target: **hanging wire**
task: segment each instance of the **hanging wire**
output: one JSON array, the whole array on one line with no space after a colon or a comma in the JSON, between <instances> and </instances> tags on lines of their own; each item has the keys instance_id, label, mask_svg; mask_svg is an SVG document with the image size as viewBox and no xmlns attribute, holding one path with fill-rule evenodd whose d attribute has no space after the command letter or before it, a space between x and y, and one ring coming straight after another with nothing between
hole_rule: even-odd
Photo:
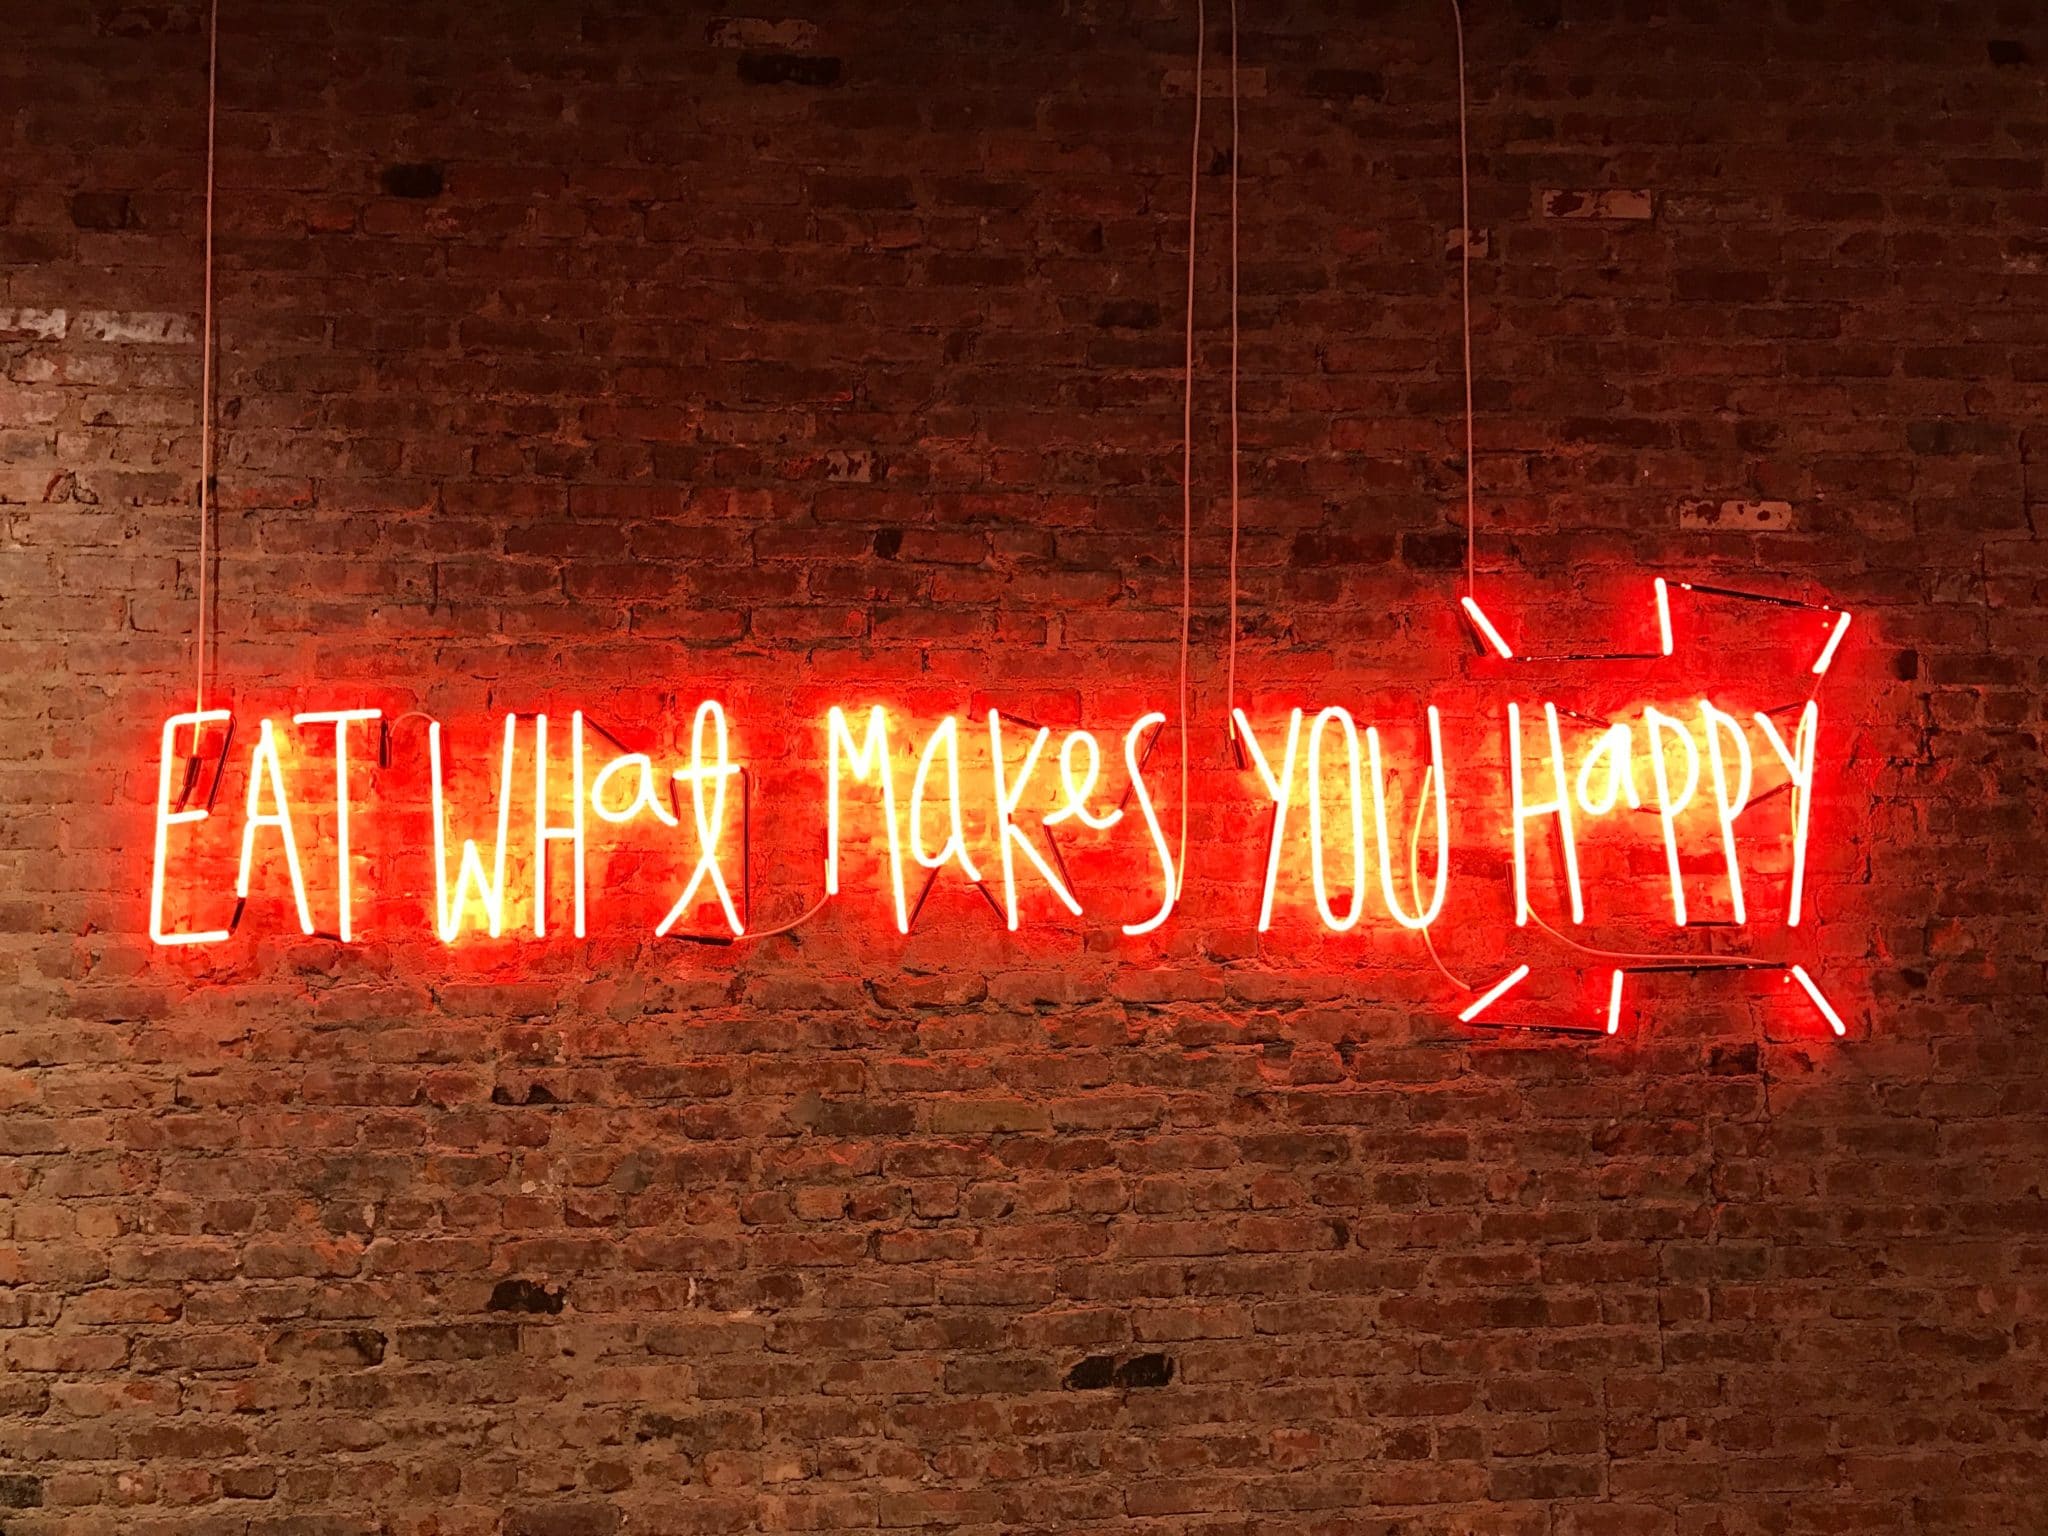
<instances>
[{"instance_id":1,"label":"hanging wire","mask_svg":"<svg viewBox=\"0 0 2048 1536\"><path fill-rule=\"evenodd\" d=\"M208 97L201 345L202 353L201 437L199 503L200 510L195 648L195 714L205 710L208 659L207 640L210 602L211 484L213 475L214 363L214 209L215 199L218 83L218 0L213 0L209 21ZM200 724L195 720L193 750L198 755Z\"/></svg>"},{"instance_id":2,"label":"hanging wire","mask_svg":"<svg viewBox=\"0 0 2048 1536\"><path fill-rule=\"evenodd\" d=\"M1466 597L1474 597L1476 585L1476 482L1470 265L1472 240L1469 158L1469 111L1464 26L1460 0L1448 0L1453 17L1458 85L1458 139L1461 224L1459 231L1461 310L1461 353L1464 401L1466 564ZM1533 910L1529 916L1548 936L1565 947L1586 956L1618 963L1622 967L1716 970L1784 970L1782 963L1731 956L1700 956L1611 950L1582 944L1559 932ZM1783 603L1788 606L1819 606L1763 595L1705 586L1691 586L1693 590L1717 596ZM1615 653L1608 654L1518 658L1528 660L1599 660L1652 659L1651 654ZM1438 956L1427 927L1422 936L1439 971L1466 991L1473 989L1449 971ZM1414 875L1421 819L1418 815L1410 841L1411 879ZM1817 681L1808 699L1819 689Z\"/></svg>"},{"instance_id":3,"label":"hanging wire","mask_svg":"<svg viewBox=\"0 0 2048 1536\"><path fill-rule=\"evenodd\" d=\"M1461 210L1460 247L1462 358L1464 406L1466 534L1466 596L1472 596L1475 582L1475 515L1474 428L1470 286L1470 255L1471 241L1467 110L1463 20L1459 0L1450 0L1454 24L1458 85L1459 153ZM1461 989L1470 993L1477 989L1447 968L1437 950L1427 924L1421 929L1428 954L1440 973ZM1418 879L1417 853L1423 814L1419 808L1409 841L1410 881ZM1421 807L1426 808L1430 779L1425 775Z\"/></svg>"},{"instance_id":4,"label":"hanging wire","mask_svg":"<svg viewBox=\"0 0 2048 1536\"><path fill-rule=\"evenodd\" d=\"M1193 398L1195 351L1196 242L1200 164L1206 16L1203 0L1196 0L1196 39L1193 95L1194 100L1188 209L1188 243L1185 320L1183 428L1183 557L1180 647L1178 671L1180 818L1174 894L1177 899L1185 885L1189 797L1188 717L1189 713L1189 663L1191 616Z\"/></svg>"},{"instance_id":5,"label":"hanging wire","mask_svg":"<svg viewBox=\"0 0 2048 1536\"><path fill-rule=\"evenodd\" d=\"M1461 288L1467 554L1466 565L1466 597L1474 597L1476 580L1476 503L1474 449L1475 444L1470 277L1471 228L1469 170L1467 90L1463 19L1459 0L1450 0L1454 23L1458 80L1459 148L1461 227L1459 231Z\"/></svg>"},{"instance_id":6,"label":"hanging wire","mask_svg":"<svg viewBox=\"0 0 2048 1536\"><path fill-rule=\"evenodd\" d=\"M1239 232L1240 116L1238 10L1237 0L1230 0L1230 82L1231 104L1230 194L1230 353L1229 376L1230 451L1230 518L1226 714L1229 732L1234 740L1236 725L1235 669L1238 643L1238 579L1240 520L1239 339Z\"/></svg>"}]
</instances>

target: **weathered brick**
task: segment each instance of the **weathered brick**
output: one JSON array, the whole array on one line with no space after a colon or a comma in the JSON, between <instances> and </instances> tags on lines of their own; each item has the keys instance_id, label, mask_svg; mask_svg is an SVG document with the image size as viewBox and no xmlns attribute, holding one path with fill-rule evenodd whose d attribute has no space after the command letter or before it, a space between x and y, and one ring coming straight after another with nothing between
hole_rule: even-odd
<instances>
[{"instance_id":1,"label":"weathered brick","mask_svg":"<svg viewBox=\"0 0 2048 1536\"><path fill-rule=\"evenodd\" d=\"M159 950L146 937L157 724L191 695L196 604L205 5L12 6L0 271L0 1518L10 1536L959 1529L1528 1536L2041 1536L2048 1476L2038 1384L2048 1286L2042 1016L2048 270L2039 18L2016 0L1914 5L1467 5L1471 210L1461 209L1449 10L1287 0L1243 13L1235 264L1227 18L1170 5L669 8L617 1L222 7L209 699L276 722L319 912L333 893L330 750L292 712L374 701L394 726L388 762L359 742L356 943L302 936L265 828L249 910L228 946ZM1688 932L1608 898L1665 875L1654 811L1640 856L1585 838L1589 949L1803 956L1852 1014L1848 1040L1819 1038L1786 978L1632 973L1620 1036L1599 1032L1611 958L1576 955L1568 1037L1460 1028L1461 984L1573 952L1512 917L1500 740L1456 689L1606 713L1687 704L1724 663L1774 704L1822 704L1810 918ZM1179 700L1183 314L1191 147L1197 179L1187 890L1167 928L1132 937L1144 884L1108 835L1054 828L1086 912L1071 920L1024 865L1014 933L992 844L979 890L950 866L899 936L870 784L856 786L842 893L781 936L821 896L818 721L830 703L901 710L900 798L932 720L955 713L977 775L987 718L1094 728L1120 795L1119 723ZM500 712L583 712L667 768L695 699L716 696L750 767L751 938L729 946L647 937L689 872L692 825L591 826L591 936L432 939L424 714L442 718L461 835L482 838ZM1377 727L1395 801L1414 803L1417 717L1445 702L1455 884L1494 901L1419 936L1386 922L1333 936L1301 905L1257 926L1268 810L1223 726L1228 686L1260 726L1340 702ZM1846 606L1855 624L1824 681L1806 669L1826 615L1671 589L1684 660L1506 664L1475 649L1454 605L1469 583L1527 654L1655 650L1649 575ZM245 784L233 766L195 840L193 893L233 891ZM1476 537L1467 544L1459 255L1471 257ZM1239 297L1239 537L1227 451L1232 270ZM1745 841L1788 803L1760 738ZM1176 734L1151 759L1169 837L1181 824ZM1038 843L1058 779L1055 736L1021 827ZM1719 898L1720 866L1687 850L1687 879ZM1789 668L1764 643L1782 622L1807 646ZM515 889L533 830L511 818Z\"/></svg>"}]
</instances>

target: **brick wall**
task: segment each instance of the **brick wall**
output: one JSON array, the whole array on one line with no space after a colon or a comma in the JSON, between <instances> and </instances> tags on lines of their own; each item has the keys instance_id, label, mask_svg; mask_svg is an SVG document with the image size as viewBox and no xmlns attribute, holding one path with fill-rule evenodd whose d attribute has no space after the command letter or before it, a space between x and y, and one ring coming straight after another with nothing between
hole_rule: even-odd
<instances>
[{"instance_id":1,"label":"brick wall","mask_svg":"<svg viewBox=\"0 0 2048 1536\"><path fill-rule=\"evenodd\" d=\"M793 937L713 950L608 931L583 944L441 950L391 916L348 952L297 937L279 907L217 956L155 953L144 939L155 725L191 696L205 48L200 6L60 0L16 8L0 58L0 716L0 1531L538 1535L889 1528L1635 1536L2048 1531L2039 697L2048 655L2028 448L2048 372L2048 29L2030 5L1471 3L1481 576L1529 625L1571 633L1652 568L1850 605L1859 623L1829 701L1841 751L1808 951L1851 1017L1843 1043L1815 1036L1774 991L1671 978L1613 1042L1460 1031L1413 940L1257 934L1258 818L1223 750L1227 108L1212 67L1203 150L1192 741L1198 859L1184 911L1150 942L1043 911L1015 938L955 887L899 942L870 880ZM795 4L757 16L625 3L225 3L220 134L218 693L248 711L367 699L459 718L479 751L493 710L581 704L634 726L722 687L747 731L811 729L826 698L979 701L1061 721L1174 703L1180 592L1180 340L1193 31L1182 5ZM1248 5L1244 41L1242 678L1340 692L1475 665L1448 615L1463 559L1452 33L1438 6ZM774 845L760 899L778 915L817 887L815 821Z\"/></svg>"}]
</instances>

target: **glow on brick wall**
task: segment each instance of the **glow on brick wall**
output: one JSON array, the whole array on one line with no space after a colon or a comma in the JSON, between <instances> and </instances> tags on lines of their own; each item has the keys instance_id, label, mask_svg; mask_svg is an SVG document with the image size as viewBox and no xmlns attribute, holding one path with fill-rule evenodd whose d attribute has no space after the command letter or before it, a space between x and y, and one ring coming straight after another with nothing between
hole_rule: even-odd
<instances>
[{"instance_id":1,"label":"glow on brick wall","mask_svg":"<svg viewBox=\"0 0 2048 1536\"><path fill-rule=\"evenodd\" d=\"M1020 944L1067 929L1170 959L1184 930L1248 929L1268 965L1366 963L1433 976L1447 1015L1463 1026L1619 1034L1647 980L1671 972L1777 984L1788 1003L1837 1036L1848 1028L1805 951L1826 910L1813 881L1846 821L1840 751L1821 694L1851 625L1846 612L1766 594L1660 581L1600 644L1547 650L1468 597L1417 675L1301 678L1248 689L1219 728L1180 730L1160 702L1137 692L1054 691L1068 719L1036 706L877 688L772 709L748 686L671 688L648 700L577 700L553 681L535 707L443 713L317 681L238 705L174 713L157 724L147 924L162 952L200 958L277 938L338 947L413 946L509 959L568 944L604 964L604 939L735 950L772 942L815 920L869 927L874 960L938 922Z\"/></svg>"}]
</instances>

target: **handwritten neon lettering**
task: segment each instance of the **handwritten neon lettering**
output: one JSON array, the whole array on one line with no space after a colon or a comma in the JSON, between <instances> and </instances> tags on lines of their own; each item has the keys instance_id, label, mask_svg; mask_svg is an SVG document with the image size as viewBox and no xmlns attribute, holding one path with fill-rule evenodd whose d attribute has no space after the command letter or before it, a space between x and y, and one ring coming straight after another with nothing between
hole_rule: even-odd
<instances>
[{"instance_id":1,"label":"handwritten neon lettering","mask_svg":"<svg viewBox=\"0 0 2048 1536\"><path fill-rule=\"evenodd\" d=\"M1048 826L1076 817L1085 825L1096 830L1108 830L1122 818L1122 809L1114 808L1099 816L1090 812L1086 804L1100 777L1100 750L1093 733L1075 729L1063 739L1058 757L1063 804L1043 819ZM1076 747L1085 748L1086 774L1077 774L1073 761Z\"/></svg>"},{"instance_id":2,"label":"handwritten neon lettering","mask_svg":"<svg viewBox=\"0 0 2048 1536\"><path fill-rule=\"evenodd\" d=\"M1584 911L1558 711L1554 703L1543 704L1555 792L1550 801L1532 802L1525 797L1521 714L1516 703L1507 704L1511 798L1514 877L1517 926L1527 925L1531 910L1528 895L1527 842L1526 824L1529 820L1554 813L1559 823L1564 868L1566 872L1572 923L1584 924Z\"/></svg>"},{"instance_id":3,"label":"handwritten neon lettering","mask_svg":"<svg viewBox=\"0 0 2048 1536\"><path fill-rule=\"evenodd\" d=\"M1606 1019L1605 1032L1609 1035L1615 1035L1619 1031L1625 972L1617 967L1612 973Z\"/></svg>"},{"instance_id":4,"label":"handwritten neon lettering","mask_svg":"<svg viewBox=\"0 0 2048 1536\"><path fill-rule=\"evenodd\" d=\"M1700 768L1698 751L1684 722L1651 706L1644 711L1646 738L1671 887L1674 923L1684 927L1688 920L1676 829L1676 816L1690 802L1698 786ZM1661 738L1667 734L1682 746L1685 771L1682 786L1675 795L1671 788L1668 758Z\"/></svg>"},{"instance_id":5,"label":"handwritten neon lettering","mask_svg":"<svg viewBox=\"0 0 2048 1536\"><path fill-rule=\"evenodd\" d=\"M1304 715L1300 708L1290 712L1281 769L1276 775L1249 721L1240 708L1233 711L1239 739L1244 742L1259 777L1274 805L1274 813L1257 929L1261 932L1270 931L1285 826L1297 761Z\"/></svg>"},{"instance_id":6,"label":"handwritten neon lettering","mask_svg":"<svg viewBox=\"0 0 2048 1536\"><path fill-rule=\"evenodd\" d=\"M260 720L258 741L250 756L244 827L236 889L237 898L244 901L250 895L255 841L258 831L269 826L279 831L301 930L310 936L315 930L306 891L286 792L273 722L267 717ZM259 799L266 786L276 810L266 813L259 809Z\"/></svg>"},{"instance_id":7,"label":"handwritten neon lettering","mask_svg":"<svg viewBox=\"0 0 2048 1536\"><path fill-rule=\"evenodd\" d=\"M294 723L300 725L333 724L334 730L338 912L339 916L337 935L341 943L352 942L351 812L348 770L348 727L352 723L381 719L381 710L369 708L351 710L308 712L293 715Z\"/></svg>"},{"instance_id":8,"label":"handwritten neon lettering","mask_svg":"<svg viewBox=\"0 0 2048 1536\"><path fill-rule=\"evenodd\" d=\"M709 881L732 935L743 933L742 919L734 905L722 866L721 839L730 781L742 771L730 758L727 720L721 704L707 700L699 705L692 722L690 767L673 772L673 779L689 784L700 857L681 895L657 927L657 936L665 936L693 906L702 883ZM715 748L708 757L705 748L707 724L711 729ZM883 760L886 764L886 736L883 737Z\"/></svg>"},{"instance_id":9,"label":"handwritten neon lettering","mask_svg":"<svg viewBox=\"0 0 2048 1536\"><path fill-rule=\"evenodd\" d=\"M488 875L475 839L462 839L458 869L451 895L446 854L446 812L440 721L430 721L428 731L437 931L442 943L453 944L461 932L468 894L472 887L483 904L489 936L498 937L502 933L505 886L505 871L513 793L516 715L505 716L498 796L497 825L492 864Z\"/></svg>"},{"instance_id":10,"label":"handwritten neon lettering","mask_svg":"<svg viewBox=\"0 0 2048 1536\"><path fill-rule=\"evenodd\" d=\"M1753 780L1752 755L1740 720L1702 699L1700 708L1716 815L1720 831L1728 877L1731 911L1738 925L1747 922L1734 822L1747 805ZM1736 766L1734 784L1731 789L1723 741L1731 743Z\"/></svg>"},{"instance_id":11,"label":"handwritten neon lettering","mask_svg":"<svg viewBox=\"0 0 2048 1536\"><path fill-rule=\"evenodd\" d=\"M1653 584L1655 604L1659 626L1660 654L1667 657L1674 654L1675 646L1668 586L1664 577L1656 577Z\"/></svg>"},{"instance_id":12,"label":"handwritten neon lettering","mask_svg":"<svg viewBox=\"0 0 2048 1536\"><path fill-rule=\"evenodd\" d=\"M1383 901L1398 924L1412 930L1427 929L1439 916L1447 894L1449 869L1448 798L1438 709L1433 704L1426 709L1430 755L1418 801L1426 808L1433 781L1436 836L1436 868L1430 903L1422 907L1420 885L1413 883L1413 842L1411 838L1411 886L1418 908L1412 915L1405 909L1395 889L1389 823L1379 735L1376 727L1369 727L1366 736L1373 791L1376 843ZM1422 810L1417 811L1418 830Z\"/></svg>"},{"instance_id":13,"label":"handwritten neon lettering","mask_svg":"<svg viewBox=\"0 0 2048 1536\"><path fill-rule=\"evenodd\" d=\"M1557 862L1575 925L1586 921L1576 815L1603 817L1623 805L1654 810L1677 925L1689 920L1680 835L1703 839L1710 807L1735 925L1747 925L1755 875L1742 871L1741 818L1756 816L1750 720L1765 734L1792 788L1787 926L1802 921L1819 725L1818 706L1740 716L1701 696L1683 717L1651 705L1627 725L1596 718L1567 755L1560 708L1508 702L1507 772L1518 926L1531 919L1529 823L1556 816L1560 838ZM1365 862L1378 858L1378 897L1397 927L1426 932L1448 911L1451 803L1442 711L1426 704L1426 759L1413 792L1402 796L1382 733L1339 706L1290 710L1284 727L1261 736L1242 709L1232 710L1232 729L1273 813L1258 912L1260 931L1270 931L1295 802L1307 795L1306 877L1318 919L1332 934L1359 929L1372 902ZM577 935L588 931L587 817L620 826L650 812L666 827L692 821L698 852L656 933L664 935L714 901L735 938L748 926L731 828L746 781L723 705L709 699L696 708L685 765L669 773L648 753L619 753L588 778L588 720L533 715L533 936L565 924L558 846L568 844ZM1137 824L1125 855L1156 869L1162 886L1120 930L1131 937L1156 932L1178 908L1186 860L1169 836L1143 762L1167 715L1149 711L1122 733L1129 786L1120 800L1106 794L1102 741L1094 731L1054 731L988 710L991 785L990 834L1002 864L1003 892L984 884L1009 930L1021 927L1020 867L1035 872L1070 915L1081 915L1088 886L1076 883L1050 829L1075 822L1096 831ZM827 714L826 890L838 894L850 782L867 786L881 816L900 933L908 930L909 891L903 876L906 813L911 861L931 872L953 863L979 884L989 858L969 852L961 716L943 716L922 742L902 805L890 716L878 705L857 716L835 706ZM520 715L505 716L500 746L496 837L456 837L440 721L427 721L434 868L433 927L442 941L505 932L508 868L526 855L510 839ZM261 720L247 767L234 894L247 902L262 834L277 832L301 931L315 934L303 867L309 824L284 766L277 720ZM161 734L149 921L155 944L218 944L237 926L181 933L168 918L172 831L207 819L208 811L177 798L180 735L232 720L226 710L170 716ZM302 711L294 724L333 729L336 887L340 941L355 939L353 846L360 834L360 725L383 719L377 709ZM1419 853L1425 820L1436 818L1434 871ZM1367 852L1365 774L1369 771L1373 828ZM1529 755L1531 734L1550 755L1549 769ZM799 832L777 812L772 837ZM681 815L681 785L690 787L691 816ZM1652 782L1637 793L1644 753ZM1601 867L1627 869L1619 855Z\"/></svg>"},{"instance_id":14,"label":"handwritten neon lettering","mask_svg":"<svg viewBox=\"0 0 2048 1536\"><path fill-rule=\"evenodd\" d=\"M1366 899L1365 838L1359 738L1354 722L1347 709L1331 706L1319 711L1311 724L1308 743L1309 815L1312 889L1317 909L1326 926L1337 932L1348 932L1362 918ZM1339 725L1345 741L1347 782L1345 788L1349 815L1352 867L1349 907L1340 918L1329 898L1323 830L1322 736L1330 722Z\"/></svg>"},{"instance_id":15,"label":"handwritten neon lettering","mask_svg":"<svg viewBox=\"0 0 2048 1536\"><path fill-rule=\"evenodd\" d=\"M1009 778L1005 760L999 711L990 709L988 719L996 805L995 821L1003 874L1007 928L1015 932L1019 926L1013 851L1021 850L1069 912L1079 917L1083 910L1055 870L1013 821L1035 766L1050 735L1049 728L1038 727L1013 781Z\"/></svg>"},{"instance_id":16,"label":"handwritten neon lettering","mask_svg":"<svg viewBox=\"0 0 2048 1536\"><path fill-rule=\"evenodd\" d=\"M613 758L595 775L589 794L591 810L603 821L616 825L630 822L643 812L647 812L669 827L679 827L679 818L664 806L655 790L656 776L651 756L643 753L626 753ZM608 789L614 776L626 772L635 773L636 781L632 798L623 809L614 810L608 800Z\"/></svg>"},{"instance_id":17,"label":"handwritten neon lettering","mask_svg":"<svg viewBox=\"0 0 2048 1536\"><path fill-rule=\"evenodd\" d=\"M579 938L586 936L586 847L584 748L584 718L580 710L571 714L572 810L568 827L555 826L548 821L548 715L539 713L535 720L535 761L533 930L536 936L546 935L548 861L551 841L570 843L573 878L573 934Z\"/></svg>"},{"instance_id":18,"label":"handwritten neon lettering","mask_svg":"<svg viewBox=\"0 0 2048 1536\"><path fill-rule=\"evenodd\" d=\"M1810 699L1802 708L1792 743L1789 747L1768 714L1758 711L1755 716L1792 782L1792 869L1786 922L1788 927L1798 927L1801 920L1818 722L1818 704Z\"/></svg>"},{"instance_id":19,"label":"handwritten neon lettering","mask_svg":"<svg viewBox=\"0 0 2048 1536\"><path fill-rule=\"evenodd\" d=\"M1624 797L1630 809L1640 808L1641 801L1633 781L1631 728L1625 724L1615 723L1600 734L1582 762L1576 778L1576 794L1579 807L1590 817L1606 816ZM1594 771L1603 765L1607 768L1604 789L1596 797L1591 788Z\"/></svg>"},{"instance_id":20,"label":"handwritten neon lettering","mask_svg":"<svg viewBox=\"0 0 2048 1536\"><path fill-rule=\"evenodd\" d=\"M1163 829L1144 779L1138 743L1147 730L1164 725L1167 716L1157 711L1145 714L1131 726L1124 739L1124 755L1134 798L1145 823L1161 870L1162 888L1161 904L1152 916L1140 922L1122 925L1122 931L1128 936L1142 936L1162 926L1175 906L1179 891L1179 879L1171 846Z\"/></svg>"},{"instance_id":21,"label":"handwritten neon lettering","mask_svg":"<svg viewBox=\"0 0 2048 1536\"><path fill-rule=\"evenodd\" d=\"M891 766L886 715L880 706L871 707L862 741L856 745L844 711L835 704L828 713L828 813L826 893L838 894L842 771L863 784L872 774L878 782L886 833L898 933L909 932L908 909Z\"/></svg>"},{"instance_id":22,"label":"handwritten neon lettering","mask_svg":"<svg viewBox=\"0 0 2048 1536\"><path fill-rule=\"evenodd\" d=\"M169 828L204 821L211 813L203 806L172 810L171 800L173 763L177 757L174 738L186 725L192 728L196 756L200 733L207 725L229 721L228 710L202 710L171 715L165 722L161 734L157 803L154 824L154 851L150 902L149 929L152 942L160 946L182 946L218 943L230 938L230 930L172 931L165 926L164 904Z\"/></svg>"},{"instance_id":23,"label":"handwritten neon lettering","mask_svg":"<svg viewBox=\"0 0 2048 1536\"><path fill-rule=\"evenodd\" d=\"M979 883L982 877L968 852L962 814L959 734L959 719L949 714L933 729L920 755L912 781L908 809L912 858L921 868L938 869L950 861L957 862L968 880ZM933 764L942 758L945 766L948 833L936 853L926 853L923 842L923 814L928 783Z\"/></svg>"}]
</instances>

